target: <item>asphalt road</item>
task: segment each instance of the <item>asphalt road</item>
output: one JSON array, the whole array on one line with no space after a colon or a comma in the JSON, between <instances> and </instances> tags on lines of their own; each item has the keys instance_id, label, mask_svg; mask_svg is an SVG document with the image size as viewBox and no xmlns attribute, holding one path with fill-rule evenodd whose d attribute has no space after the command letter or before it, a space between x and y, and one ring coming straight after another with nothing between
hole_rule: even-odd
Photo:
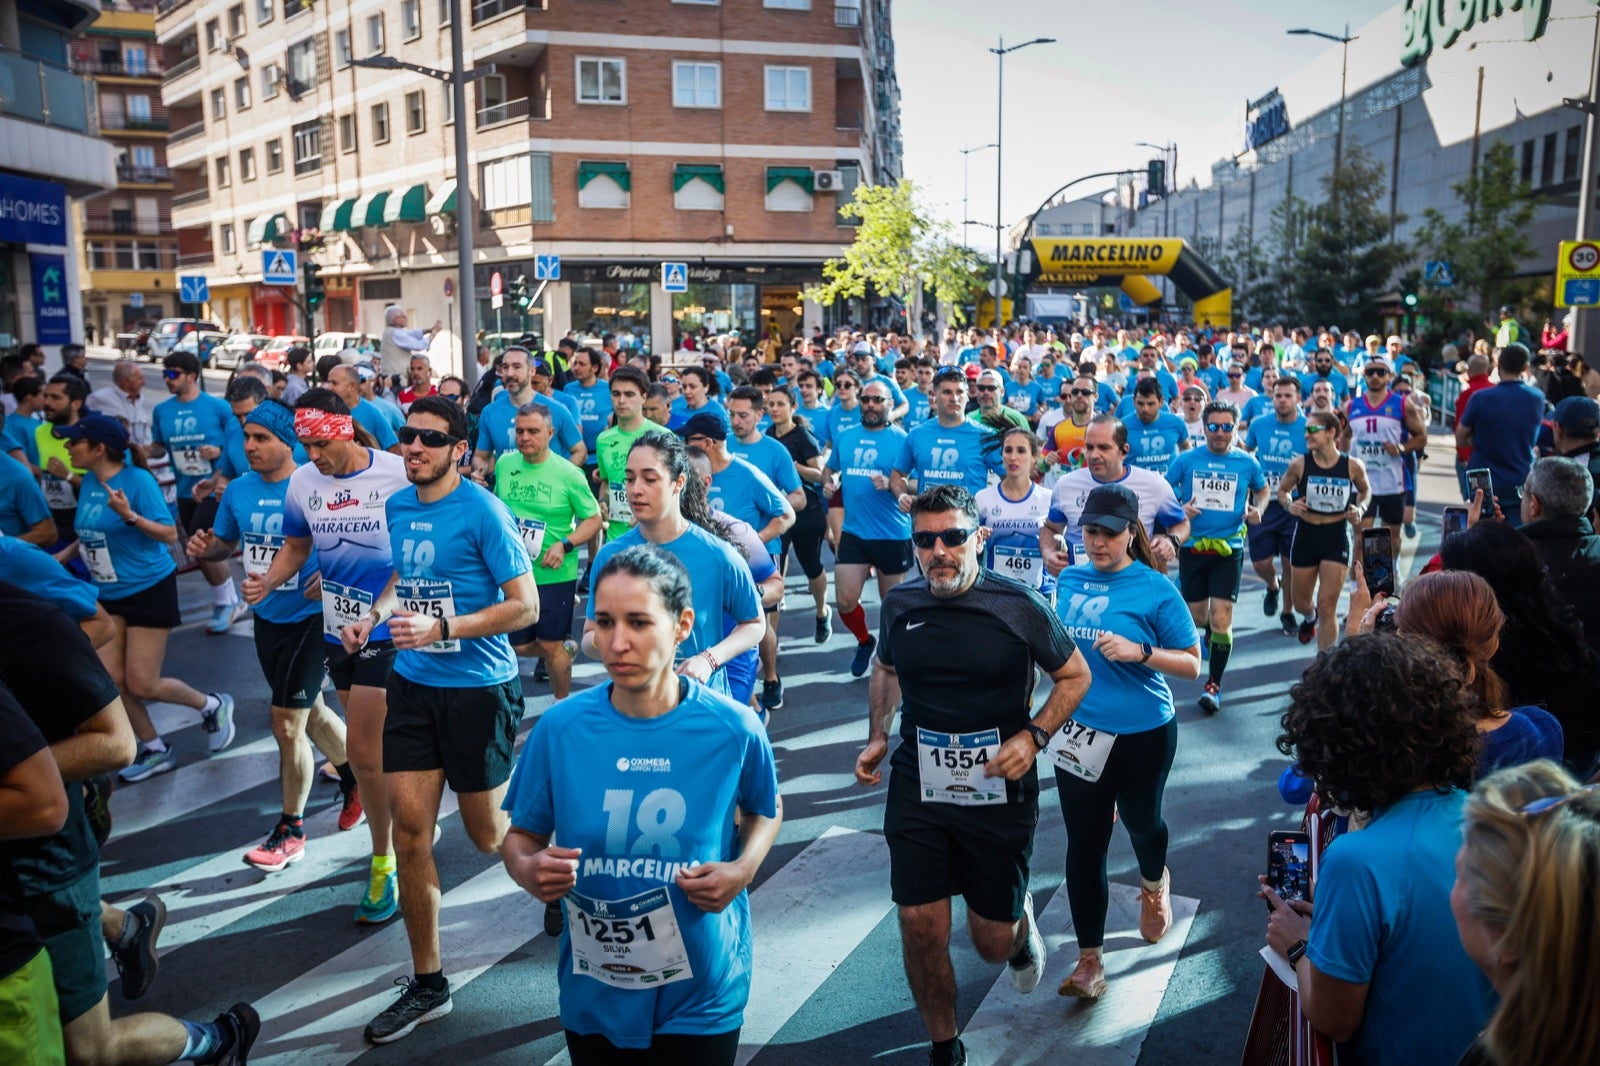
<instances>
[{"instance_id":1,"label":"asphalt road","mask_svg":"<svg viewBox=\"0 0 1600 1066\"><path fill-rule=\"evenodd\" d=\"M238 859L270 829L277 813L276 760L248 618L223 637L205 635L209 593L197 573L180 579L187 624L172 635L165 670L204 690L227 689L238 698L238 738L229 752L209 759L192 714L156 707L183 764L177 772L120 790L112 805L119 826L105 852L106 896L124 901L157 887L171 907L159 979L136 1008L206 1018L240 998L256 1001L266 1019L256 1062L552 1062L562 1049L553 975L556 945L538 932L540 912L445 816L437 852L443 880L446 967L456 987L454 1014L385 1049L366 1049L359 1027L390 999L385 987L409 970L400 923L378 930L356 928L349 917L365 873L364 834L332 831L336 790L319 784L313 796L307 860L279 875L262 875ZM1265 910L1253 893L1270 829L1297 828L1300 813L1279 800L1275 782L1286 760L1273 746L1287 691L1313 655L1261 613L1262 585L1247 576L1221 716L1207 719L1195 707L1199 684L1178 683L1180 743L1166 798L1174 893L1196 901L1192 922L1156 950L1111 927L1107 959L1116 959L1111 995L1087 1009L1052 993L1076 959L1059 894L1065 843L1053 780L1046 772L1031 884L1051 950L1043 987L1026 999L1012 995L999 968L979 961L961 930L953 938L960 1018L969 1040L997 1050L972 1062L1063 1062L1232 1066L1238 1062L1260 977ZM857 788L850 772L865 735L867 682L849 678L852 641L844 632L816 646L802 581L792 580L781 636L787 703L770 724L787 809L783 833L752 889L757 935L756 986L744 1038L756 1063L922 1063L927 1041L905 985L880 836L883 791ZM1423 467L1420 539L1405 541L1404 573L1437 549L1439 508L1455 496L1450 447L1439 434ZM1137 885L1132 852L1119 832L1108 860L1113 884ZM547 686L533 683L531 664L523 673L530 723L550 702ZM151 402L165 394L154 365L146 372ZM578 670L578 685L593 684L601 672L591 663ZM132 1010L113 990L114 1014Z\"/></svg>"}]
</instances>

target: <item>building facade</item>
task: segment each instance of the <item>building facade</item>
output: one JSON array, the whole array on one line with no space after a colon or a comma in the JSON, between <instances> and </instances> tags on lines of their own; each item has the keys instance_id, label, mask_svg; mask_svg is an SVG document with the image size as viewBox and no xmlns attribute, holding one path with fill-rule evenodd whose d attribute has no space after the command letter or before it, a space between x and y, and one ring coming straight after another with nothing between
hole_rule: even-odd
<instances>
[{"instance_id":1,"label":"building facade","mask_svg":"<svg viewBox=\"0 0 1600 1066\"><path fill-rule=\"evenodd\" d=\"M619 333L643 348L667 349L684 330L736 328L749 337L774 329L786 337L823 319L799 294L854 235L836 214L856 184L899 177L901 147L888 0L398 0L162 0L157 32L169 62L162 93L173 125L168 148L180 274L208 277L211 317L228 327L297 333L305 326L287 288L262 284L262 250L294 246L318 262L327 294L317 329L377 334L387 305L405 306L413 324L455 323L456 215L469 201L457 191L449 85L419 74L360 65L379 55L435 69L449 69L449 19L462 17L468 68L496 67L466 87L478 326L491 335ZM490 278L498 272L508 292L520 275L538 297L524 312L511 298L493 308ZM538 288L535 256L559 256L559 279ZM661 265L686 264L687 291L666 292Z\"/></svg>"}]
</instances>

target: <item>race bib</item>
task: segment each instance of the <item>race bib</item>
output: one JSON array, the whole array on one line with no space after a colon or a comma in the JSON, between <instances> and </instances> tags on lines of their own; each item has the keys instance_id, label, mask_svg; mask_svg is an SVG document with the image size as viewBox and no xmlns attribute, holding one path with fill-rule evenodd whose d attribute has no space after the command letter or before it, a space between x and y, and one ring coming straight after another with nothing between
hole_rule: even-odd
<instances>
[{"instance_id":1,"label":"race bib","mask_svg":"<svg viewBox=\"0 0 1600 1066\"><path fill-rule=\"evenodd\" d=\"M1385 451L1385 442L1378 440L1364 439L1356 442L1358 456L1364 459L1381 458L1388 458Z\"/></svg>"},{"instance_id":2,"label":"race bib","mask_svg":"<svg viewBox=\"0 0 1600 1066\"><path fill-rule=\"evenodd\" d=\"M77 507L76 493L69 480L55 477L47 473L42 476L42 487L47 505L53 510L71 510Z\"/></svg>"},{"instance_id":3,"label":"race bib","mask_svg":"<svg viewBox=\"0 0 1600 1066\"><path fill-rule=\"evenodd\" d=\"M919 775L923 802L974 805L1004 804L1007 800L1006 781L1002 778L984 777L984 768L998 753L1001 741L997 730L965 734L948 734L918 728Z\"/></svg>"},{"instance_id":4,"label":"race bib","mask_svg":"<svg viewBox=\"0 0 1600 1066\"><path fill-rule=\"evenodd\" d=\"M517 524L525 548L533 565L537 566L542 556L543 543L546 529L545 522L538 520L516 518Z\"/></svg>"},{"instance_id":5,"label":"race bib","mask_svg":"<svg viewBox=\"0 0 1600 1066\"><path fill-rule=\"evenodd\" d=\"M209 475L212 471L212 463L201 455L199 446L191 446L174 450L173 454L174 466L178 473L183 476L202 477Z\"/></svg>"},{"instance_id":6,"label":"race bib","mask_svg":"<svg viewBox=\"0 0 1600 1066\"><path fill-rule=\"evenodd\" d=\"M619 901L593 899L570 890L564 898L574 973L592 978L617 989L648 990L694 977L666 885Z\"/></svg>"},{"instance_id":7,"label":"race bib","mask_svg":"<svg viewBox=\"0 0 1600 1066\"><path fill-rule=\"evenodd\" d=\"M627 498L626 485L608 484L608 500L609 520L615 522L625 522L631 526L637 524Z\"/></svg>"},{"instance_id":8,"label":"race bib","mask_svg":"<svg viewBox=\"0 0 1600 1066\"><path fill-rule=\"evenodd\" d=\"M93 581L98 584L115 584L119 581L112 557L107 536L103 531L81 531L79 537L79 546L80 554Z\"/></svg>"},{"instance_id":9,"label":"race bib","mask_svg":"<svg viewBox=\"0 0 1600 1066\"><path fill-rule=\"evenodd\" d=\"M1191 482L1191 499L1195 506L1205 511L1218 511L1231 513L1235 511L1239 481L1237 474L1230 472L1206 472L1194 471Z\"/></svg>"},{"instance_id":10,"label":"race bib","mask_svg":"<svg viewBox=\"0 0 1600 1066\"><path fill-rule=\"evenodd\" d=\"M345 626L356 623L369 613L373 604L373 595L366 591L337 583L324 578L321 585L321 594L325 635L338 639L340 630Z\"/></svg>"},{"instance_id":11,"label":"race bib","mask_svg":"<svg viewBox=\"0 0 1600 1066\"><path fill-rule=\"evenodd\" d=\"M165 483L162 487L163 500L171 507L175 507L177 502L176 481L172 480Z\"/></svg>"},{"instance_id":12,"label":"race bib","mask_svg":"<svg viewBox=\"0 0 1600 1066\"><path fill-rule=\"evenodd\" d=\"M994 571L1014 578L1033 588L1041 586L1044 570L1042 555L1038 550L1015 546L1003 546L995 545L994 550Z\"/></svg>"},{"instance_id":13,"label":"race bib","mask_svg":"<svg viewBox=\"0 0 1600 1066\"><path fill-rule=\"evenodd\" d=\"M246 575L264 578L285 542L284 536L279 535L245 532L243 536L243 564ZM297 572L278 587L282 591L294 591L299 589L299 576Z\"/></svg>"},{"instance_id":14,"label":"race bib","mask_svg":"<svg viewBox=\"0 0 1600 1066\"><path fill-rule=\"evenodd\" d=\"M1275 472L1265 471L1264 474L1269 492L1272 497L1276 497L1283 475L1279 472Z\"/></svg>"},{"instance_id":15,"label":"race bib","mask_svg":"<svg viewBox=\"0 0 1600 1066\"><path fill-rule=\"evenodd\" d=\"M395 588L399 609L436 619L456 617L451 584L447 581L437 580L398 581ZM418 650L433 654L457 652L462 648L458 638L445 641L436 641Z\"/></svg>"},{"instance_id":16,"label":"race bib","mask_svg":"<svg viewBox=\"0 0 1600 1066\"><path fill-rule=\"evenodd\" d=\"M1091 782L1099 779L1117 736L1113 734L1087 726L1070 718L1052 737L1046 750L1052 762L1063 771Z\"/></svg>"},{"instance_id":17,"label":"race bib","mask_svg":"<svg viewBox=\"0 0 1600 1066\"><path fill-rule=\"evenodd\" d=\"M1342 514L1348 507L1350 484L1349 479L1318 476L1307 477L1305 492L1306 507L1311 511L1322 514Z\"/></svg>"}]
</instances>

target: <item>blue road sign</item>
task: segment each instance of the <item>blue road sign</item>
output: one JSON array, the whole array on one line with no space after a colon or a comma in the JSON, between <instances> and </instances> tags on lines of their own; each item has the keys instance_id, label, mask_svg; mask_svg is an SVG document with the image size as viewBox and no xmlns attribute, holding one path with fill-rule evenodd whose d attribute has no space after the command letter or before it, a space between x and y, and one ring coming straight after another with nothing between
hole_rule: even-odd
<instances>
[{"instance_id":1,"label":"blue road sign","mask_svg":"<svg viewBox=\"0 0 1600 1066\"><path fill-rule=\"evenodd\" d=\"M1131 312L1135 310L1135 303L1127 293L1119 293L1119 303L1120 309L1124 312Z\"/></svg>"},{"instance_id":2,"label":"blue road sign","mask_svg":"<svg viewBox=\"0 0 1600 1066\"><path fill-rule=\"evenodd\" d=\"M561 261L559 255L549 254L535 255L534 272L534 281L559 281L561 274Z\"/></svg>"},{"instance_id":3,"label":"blue road sign","mask_svg":"<svg viewBox=\"0 0 1600 1066\"><path fill-rule=\"evenodd\" d=\"M1455 276L1453 265L1450 261L1438 260L1430 260L1425 262L1424 280L1430 286L1436 288L1449 288L1454 286Z\"/></svg>"},{"instance_id":4,"label":"blue road sign","mask_svg":"<svg viewBox=\"0 0 1600 1066\"><path fill-rule=\"evenodd\" d=\"M180 302L192 304L201 304L209 302L209 294L208 279L203 276L180 276L178 280L180 297Z\"/></svg>"},{"instance_id":5,"label":"blue road sign","mask_svg":"<svg viewBox=\"0 0 1600 1066\"><path fill-rule=\"evenodd\" d=\"M128 301L129 306L135 308L142 308L144 305L143 293L134 292L129 294Z\"/></svg>"},{"instance_id":6,"label":"blue road sign","mask_svg":"<svg viewBox=\"0 0 1600 1066\"><path fill-rule=\"evenodd\" d=\"M298 271L297 252L293 250L275 249L263 249L262 254L263 260L263 284L272 285L297 285L299 280Z\"/></svg>"},{"instance_id":7,"label":"blue road sign","mask_svg":"<svg viewBox=\"0 0 1600 1066\"><path fill-rule=\"evenodd\" d=\"M669 293L683 293L687 291L688 285L688 277L687 264L682 262L663 262L661 266L661 282L663 290Z\"/></svg>"},{"instance_id":8,"label":"blue road sign","mask_svg":"<svg viewBox=\"0 0 1600 1066\"><path fill-rule=\"evenodd\" d=\"M1572 307L1600 305L1600 278L1566 279L1563 290L1563 301L1566 306Z\"/></svg>"}]
</instances>

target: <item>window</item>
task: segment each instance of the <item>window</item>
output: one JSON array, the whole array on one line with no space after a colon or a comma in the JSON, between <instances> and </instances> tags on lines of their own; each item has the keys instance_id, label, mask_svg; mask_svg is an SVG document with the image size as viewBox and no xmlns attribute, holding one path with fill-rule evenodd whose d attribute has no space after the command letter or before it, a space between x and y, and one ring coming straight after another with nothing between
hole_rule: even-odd
<instances>
[{"instance_id":1,"label":"window","mask_svg":"<svg viewBox=\"0 0 1600 1066\"><path fill-rule=\"evenodd\" d=\"M281 69L274 63L266 63L261 69L261 89L264 100L274 99L278 96L283 78Z\"/></svg>"},{"instance_id":2,"label":"window","mask_svg":"<svg viewBox=\"0 0 1600 1066\"><path fill-rule=\"evenodd\" d=\"M774 166L766 169L766 196L765 207L767 211L808 213L814 209L814 173L810 168Z\"/></svg>"},{"instance_id":3,"label":"window","mask_svg":"<svg viewBox=\"0 0 1600 1066\"><path fill-rule=\"evenodd\" d=\"M151 102L149 95L144 94L129 94L125 99L127 118L135 122L148 123L152 121Z\"/></svg>"},{"instance_id":4,"label":"window","mask_svg":"<svg viewBox=\"0 0 1600 1066\"><path fill-rule=\"evenodd\" d=\"M258 26L271 23L274 18L274 12L275 0L256 0L256 19Z\"/></svg>"},{"instance_id":5,"label":"window","mask_svg":"<svg viewBox=\"0 0 1600 1066\"><path fill-rule=\"evenodd\" d=\"M296 124L292 128L292 136L294 171L297 176L319 170L321 166L320 119Z\"/></svg>"},{"instance_id":6,"label":"window","mask_svg":"<svg viewBox=\"0 0 1600 1066\"><path fill-rule=\"evenodd\" d=\"M244 148L239 151L240 178L242 182L253 181L256 177L254 148Z\"/></svg>"},{"instance_id":7,"label":"window","mask_svg":"<svg viewBox=\"0 0 1600 1066\"><path fill-rule=\"evenodd\" d=\"M1555 169L1558 140L1558 134L1553 132L1545 135L1542 142L1542 152L1540 166L1540 186L1545 187L1555 183Z\"/></svg>"},{"instance_id":8,"label":"window","mask_svg":"<svg viewBox=\"0 0 1600 1066\"><path fill-rule=\"evenodd\" d=\"M446 27L450 26L452 17L451 13L452 7L451 0L439 0L439 19L441 27Z\"/></svg>"},{"instance_id":9,"label":"window","mask_svg":"<svg viewBox=\"0 0 1600 1066\"><path fill-rule=\"evenodd\" d=\"M339 116L339 143L340 151L344 153L352 152L356 149L357 140L356 117L353 112Z\"/></svg>"},{"instance_id":10,"label":"window","mask_svg":"<svg viewBox=\"0 0 1600 1066\"><path fill-rule=\"evenodd\" d=\"M447 84L442 87L442 105L443 123L447 126L453 125L455 120L453 92L451 86Z\"/></svg>"},{"instance_id":11,"label":"window","mask_svg":"<svg viewBox=\"0 0 1600 1066\"><path fill-rule=\"evenodd\" d=\"M533 222L554 222L554 199L551 160L549 153L535 152L528 155L530 180L532 194L530 213Z\"/></svg>"},{"instance_id":12,"label":"window","mask_svg":"<svg viewBox=\"0 0 1600 1066\"><path fill-rule=\"evenodd\" d=\"M223 39L220 20L212 19L205 24L206 47L208 52L218 52L223 46Z\"/></svg>"},{"instance_id":13,"label":"window","mask_svg":"<svg viewBox=\"0 0 1600 1066\"><path fill-rule=\"evenodd\" d=\"M842 207L854 201L854 193L860 182L860 164L839 162L835 167L840 173L841 181L840 188L835 197L835 208ZM857 224L854 219L843 217L836 209L833 213L836 228L854 228Z\"/></svg>"},{"instance_id":14,"label":"window","mask_svg":"<svg viewBox=\"0 0 1600 1066\"><path fill-rule=\"evenodd\" d=\"M322 205L320 201L301 203L297 206L298 220L298 228L303 230L319 228Z\"/></svg>"},{"instance_id":15,"label":"window","mask_svg":"<svg viewBox=\"0 0 1600 1066\"><path fill-rule=\"evenodd\" d=\"M485 163L480 166L481 207L487 212L526 205L530 202L532 191L530 176L530 158L527 154Z\"/></svg>"},{"instance_id":16,"label":"window","mask_svg":"<svg viewBox=\"0 0 1600 1066\"><path fill-rule=\"evenodd\" d=\"M578 57L577 62L577 101L581 103L602 104L626 104L626 90L625 61L621 59L607 59Z\"/></svg>"},{"instance_id":17,"label":"window","mask_svg":"<svg viewBox=\"0 0 1600 1066\"><path fill-rule=\"evenodd\" d=\"M1052 234L1052 225L1048 223L1038 223L1035 228L1038 235L1043 236L1048 236Z\"/></svg>"},{"instance_id":18,"label":"window","mask_svg":"<svg viewBox=\"0 0 1600 1066\"><path fill-rule=\"evenodd\" d=\"M401 17L403 38L408 41L420 37L422 33L421 14L421 0L402 0L401 9Z\"/></svg>"},{"instance_id":19,"label":"window","mask_svg":"<svg viewBox=\"0 0 1600 1066\"><path fill-rule=\"evenodd\" d=\"M674 207L679 210L693 210L722 211L724 204L725 181L722 166L713 164L678 164L673 171Z\"/></svg>"},{"instance_id":20,"label":"window","mask_svg":"<svg viewBox=\"0 0 1600 1066\"><path fill-rule=\"evenodd\" d=\"M408 135L414 135L425 131L426 126L425 103L425 93L419 89L407 93L405 97L406 119L406 127Z\"/></svg>"},{"instance_id":21,"label":"window","mask_svg":"<svg viewBox=\"0 0 1600 1066\"><path fill-rule=\"evenodd\" d=\"M1565 149L1562 172L1562 179L1564 183L1578 180L1580 168L1580 160L1582 151L1583 129L1581 125L1575 125L1566 130L1565 143Z\"/></svg>"},{"instance_id":22,"label":"window","mask_svg":"<svg viewBox=\"0 0 1600 1066\"><path fill-rule=\"evenodd\" d=\"M245 6L241 3L230 7L227 13L227 19L228 35L230 39L242 38L246 30L245 13Z\"/></svg>"},{"instance_id":23,"label":"window","mask_svg":"<svg viewBox=\"0 0 1600 1066\"><path fill-rule=\"evenodd\" d=\"M234 90L235 110L241 110L247 109L251 106L250 85L248 75L234 80Z\"/></svg>"},{"instance_id":24,"label":"window","mask_svg":"<svg viewBox=\"0 0 1600 1066\"><path fill-rule=\"evenodd\" d=\"M284 11L286 19L291 18L295 15L303 11L310 10L311 6L312 0L284 0Z\"/></svg>"},{"instance_id":25,"label":"window","mask_svg":"<svg viewBox=\"0 0 1600 1066\"><path fill-rule=\"evenodd\" d=\"M488 75L479 82L477 93L478 110L477 121L480 126L493 125L507 120L510 116L505 106L507 95L507 81L504 75ZM450 94L446 92L446 100L450 101Z\"/></svg>"},{"instance_id":26,"label":"window","mask_svg":"<svg viewBox=\"0 0 1600 1066\"><path fill-rule=\"evenodd\" d=\"M213 120L220 120L226 117L226 95L223 89L218 88L211 91L211 111Z\"/></svg>"},{"instance_id":27,"label":"window","mask_svg":"<svg viewBox=\"0 0 1600 1066\"><path fill-rule=\"evenodd\" d=\"M716 108L721 106L720 83L721 67L719 63L675 62L673 66L673 106L683 108Z\"/></svg>"},{"instance_id":28,"label":"window","mask_svg":"<svg viewBox=\"0 0 1600 1066\"><path fill-rule=\"evenodd\" d=\"M122 61L124 69L129 75L144 75L149 73L148 60L146 49L142 46L124 46L122 54Z\"/></svg>"},{"instance_id":29,"label":"window","mask_svg":"<svg viewBox=\"0 0 1600 1066\"><path fill-rule=\"evenodd\" d=\"M276 138L267 142L265 146L265 153L266 169L268 174L275 174L281 172L283 168L282 140Z\"/></svg>"},{"instance_id":30,"label":"window","mask_svg":"<svg viewBox=\"0 0 1600 1066\"><path fill-rule=\"evenodd\" d=\"M809 67L793 67L767 66L765 70L766 76L766 111L805 112L811 110L811 71Z\"/></svg>"},{"instance_id":31,"label":"window","mask_svg":"<svg viewBox=\"0 0 1600 1066\"><path fill-rule=\"evenodd\" d=\"M631 175L628 164L622 161L579 161L577 175L579 206L585 208L619 209L629 207L631 192Z\"/></svg>"},{"instance_id":32,"label":"window","mask_svg":"<svg viewBox=\"0 0 1600 1066\"><path fill-rule=\"evenodd\" d=\"M220 189L228 187L231 183L231 170L229 157L225 156L216 158L214 168L215 186Z\"/></svg>"},{"instance_id":33,"label":"window","mask_svg":"<svg viewBox=\"0 0 1600 1066\"><path fill-rule=\"evenodd\" d=\"M336 70L350 67L353 56L350 33L349 29L339 29L334 32L334 62Z\"/></svg>"},{"instance_id":34,"label":"window","mask_svg":"<svg viewBox=\"0 0 1600 1066\"><path fill-rule=\"evenodd\" d=\"M1520 176L1522 181L1531 184L1534 172L1535 142L1530 139L1521 144Z\"/></svg>"},{"instance_id":35,"label":"window","mask_svg":"<svg viewBox=\"0 0 1600 1066\"><path fill-rule=\"evenodd\" d=\"M374 144L383 144L388 142L390 138L389 107L386 102L372 105L371 110L371 118L372 140Z\"/></svg>"},{"instance_id":36,"label":"window","mask_svg":"<svg viewBox=\"0 0 1600 1066\"><path fill-rule=\"evenodd\" d=\"M383 52L385 44L384 29L384 16L380 13L369 16L366 21L366 49L368 57Z\"/></svg>"},{"instance_id":37,"label":"window","mask_svg":"<svg viewBox=\"0 0 1600 1066\"><path fill-rule=\"evenodd\" d=\"M226 254L234 254L237 250L234 225L230 223L221 223L218 228L218 244L222 252Z\"/></svg>"},{"instance_id":38,"label":"window","mask_svg":"<svg viewBox=\"0 0 1600 1066\"><path fill-rule=\"evenodd\" d=\"M156 167L156 158L153 146L134 146L131 150L130 161L134 167L143 169Z\"/></svg>"},{"instance_id":39,"label":"window","mask_svg":"<svg viewBox=\"0 0 1600 1066\"><path fill-rule=\"evenodd\" d=\"M317 81L317 65L314 38L307 38L293 44L288 48L286 58L288 69L286 82L291 97L298 97L311 91Z\"/></svg>"},{"instance_id":40,"label":"window","mask_svg":"<svg viewBox=\"0 0 1600 1066\"><path fill-rule=\"evenodd\" d=\"M764 0L764 7L771 9L794 10L810 10L810 0Z\"/></svg>"}]
</instances>

